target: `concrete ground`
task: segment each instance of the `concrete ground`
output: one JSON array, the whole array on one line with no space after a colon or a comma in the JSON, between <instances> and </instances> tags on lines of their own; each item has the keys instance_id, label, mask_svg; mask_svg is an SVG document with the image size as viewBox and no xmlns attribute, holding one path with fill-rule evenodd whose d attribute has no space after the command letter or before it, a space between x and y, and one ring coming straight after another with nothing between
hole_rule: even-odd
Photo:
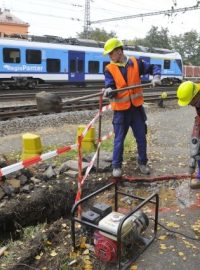
<instances>
[{"instance_id":1,"label":"concrete ground","mask_svg":"<svg viewBox=\"0 0 200 270\"><path fill-rule=\"evenodd\" d=\"M138 259L135 263L139 270L196 270L200 269L200 190L190 190L188 180L182 182L179 187L169 189L165 189L161 195L161 188L159 192L161 199L159 215L159 222L164 225L169 229L177 231L193 238L199 237L197 241L189 239L181 235L171 233L159 226L158 234L156 239ZM195 112L194 108L190 107L178 108L175 103L174 108L167 106L162 110L148 113L148 120L150 131L151 130L148 147L149 157L153 175L184 173L188 173L189 143L194 120ZM194 225L196 225L196 234L193 229Z\"/></svg>"},{"instance_id":2,"label":"concrete ground","mask_svg":"<svg viewBox=\"0 0 200 270\"><path fill-rule=\"evenodd\" d=\"M194 238L199 235L198 241L191 240L181 235L170 233L163 229L159 229L158 233L157 238L139 258L135 263L138 267L139 270L168 270L172 269L177 270L198 270L200 266L199 267L200 253L200 203L198 207L192 208L183 209L179 211L175 211L171 210L166 212L159 212L159 222L166 226L166 224L170 225L170 221L172 227L168 227L169 229L177 231ZM199 233L195 234L191 227L196 224L199 229ZM173 228L177 226L179 228Z\"/></svg>"}]
</instances>

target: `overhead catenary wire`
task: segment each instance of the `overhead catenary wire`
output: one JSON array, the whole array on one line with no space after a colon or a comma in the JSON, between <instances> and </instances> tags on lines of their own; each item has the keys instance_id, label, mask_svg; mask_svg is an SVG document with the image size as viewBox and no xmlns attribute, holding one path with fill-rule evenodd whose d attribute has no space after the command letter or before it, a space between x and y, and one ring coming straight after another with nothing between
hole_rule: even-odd
<instances>
[{"instance_id":1,"label":"overhead catenary wire","mask_svg":"<svg viewBox=\"0 0 200 270\"><path fill-rule=\"evenodd\" d=\"M81 8L84 6L77 4L72 3L68 3L61 1L57 1L59 0L54 1L51 3L50 1L41 3L40 0L38 4L37 2L32 0L31 0L30 0L26 1L26 2L33 5L37 5L49 7L58 7L58 4L62 5L62 7L59 8L63 8L63 6L69 6L76 7L81 7ZM51 5L54 4L53 6ZM54 5L57 4L56 6Z\"/></svg>"},{"instance_id":2,"label":"overhead catenary wire","mask_svg":"<svg viewBox=\"0 0 200 270\"><path fill-rule=\"evenodd\" d=\"M80 17L75 17L77 13L77 9L78 9L80 13L80 8L84 8L81 5L70 2L71 3L65 3L67 2L63 1L56 0L52 2L47 1L49 2L38 3L34 1L30 0L28 0L26 4L30 4L34 6L38 6L38 5L49 8L52 10L56 9L64 11L65 10L70 12L71 17L67 16L61 15L57 12L58 13L44 13L36 11L35 11L28 6L29 7L28 11L27 9L24 5L23 8L24 9L18 9L14 7L13 6L10 10L13 12L16 12L28 14L32 14L38 16L43 16L53 18L62 19L71 20L79 22L83 20L80 19ZM74 15L73 17L72 13L73 11ZM56 4L58 5L55 6L55 4ZM53 4L54 4L54 5L50 5ZM71 5L71 9L70 7Z\"/></svg>"},{"instance_id":3,"label":"overhead catenary wire","mask_svg":"<svg viewBox=\"0 0 200 270\"><path fill-rule=\"evenodd\" d=\"M198 4L194 6L181 8L175 9L173 8L166 10L151 12L147 13L143 13L132 15L118 17L106 19L104 19L93 21L90 22L90 25L93 24L105 22L115 21L120 20L132 19L142 17L152 16L161 15L172 15L179 12L186 12L188 11L200 9L200 3L198 3Z\"/></svg>"},{"instance_id":4,"label":"overhead catenary wire","mask_svg":"<svg viewBox=\"0 0 200 270\"><path fill-rule=\"evenodd\" d=\"M64 7L63 5L65 4L58 5L54 5L56 4L55 2L53 6L52 4L47 4L43 3L39 4L32 1L28 2L29 4L30 5L36 6L38 5L42 6L46 8L48 8L52 9L50 8L62 10L63 12L63 10L77 12L77 8L75 9L71 9L75 7L72 5L69 6L72 8L68 8L70 7L66 5ZM12 10L14 10L13 8Z\"/></svg>"},{"instance_id":5,"label":"overhead catenary wire","mask_svg":"<svg viewBox=\"0 0 200 270\"><path fill-rule=\"evenodd\" d=\"M72 20L77 21L83 21L79 18L77 18L62 16L57 16L53 14L37 13L39 12L28 11L28 12L24 10L13 9L13 11L31 14L39 16L43 16L52 17L60 19Z\"/></svg>"},{"instance_id":6,"label":"overhead catenary wire","mask_svg":"<svg viewBox=\"0 0 200 270\"><path fill-rule=\"evenodd\" d=\"M141 9L145 10L149 10L151 9L147 9L145 6L139 7L135 7L135 6L134 4L130 5L126 5L121 2L120 3L116 3L116 1L106 0L107 3L110 3L114 5L113 8L116 7L120 7L120 9L124 7L126 9L128 8L129 13L131 8L132 9L135 11L137 9L141 10ZM151 10L152 12L152 9Z\"/></svg>"}]
</instances>

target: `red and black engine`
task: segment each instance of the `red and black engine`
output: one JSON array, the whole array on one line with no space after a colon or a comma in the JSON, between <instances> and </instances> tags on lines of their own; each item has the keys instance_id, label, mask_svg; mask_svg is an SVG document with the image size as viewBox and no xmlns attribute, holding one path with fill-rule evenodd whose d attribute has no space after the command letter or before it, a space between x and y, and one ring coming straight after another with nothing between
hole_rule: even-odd
<instances>
[{"instance_id":1,"label":"red and black engine","mask_svg":"<svg viewBox=\"0 0 200 270\"><path fill-rule=\"evenodd\" d=\"M92 231L88 228L94 240L94 246L95 254L101 261L108 262L117 262L117 256L118 240L117 234L121 232L121 240L120 247L122 256L125 256L129 254L131 249L132 251L138 242L144 241L141 235L144 230L148 227L149 223L148 217L142 211L138 211L133 214L125 220L122 226L120 231L118 230L120 223L127 215L121 213L112 211L112 207L102 203L96 203L92 208L92 209L82 214L82 220L98 225L99 230Z\"/></svg>"}]
</instances>

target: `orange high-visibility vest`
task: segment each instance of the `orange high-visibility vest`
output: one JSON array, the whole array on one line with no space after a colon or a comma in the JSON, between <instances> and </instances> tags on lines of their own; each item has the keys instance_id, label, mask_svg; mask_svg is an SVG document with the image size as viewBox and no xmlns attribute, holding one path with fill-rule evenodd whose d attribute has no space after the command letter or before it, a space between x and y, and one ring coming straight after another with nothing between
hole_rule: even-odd
<instances>
[{"instance_id":1,"label":"orange high-visibility vest","mask_svg":"<svg viewBox=\"0 0 200 270\"><path fill-rule=\"evenodd\" d=\"M141 84L140 76L139 73L139 69L137 61L134 57L129 58L133 63L133 65L129 65L127 69L127 83L125 80L118 66L112 63L108 64L106 68L111 74L112 75L115 82L116 88L118 89L132 85L137 84ZM141 87L139 88L124 91L117 93L115 97L111 99L110 100L112 110L124 110L128 109L131 105L132 104L136 107L141 106L144 102L143 95L143 91Z\"/></svg>"}]
</instances>

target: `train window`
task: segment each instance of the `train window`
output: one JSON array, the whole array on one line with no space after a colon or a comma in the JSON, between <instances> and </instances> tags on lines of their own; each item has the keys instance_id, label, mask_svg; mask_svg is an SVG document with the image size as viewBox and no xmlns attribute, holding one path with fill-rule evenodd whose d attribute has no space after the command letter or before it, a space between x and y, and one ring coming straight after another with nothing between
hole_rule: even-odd
<instances>
[{"instance_id":1,"label":"train window","mask_svg":"<svg viewBox=\"0 0 200 270\"><path fill-rule=\"evenodd\" d=\"M182 71L182 67L183 69L182 62L180 59L177 59L175 60L178 65L178 68L179 66L181 73Z\"/></svg>"},{"instance_id":2,"label":"train window","mask_svg":"<svg viewBox=\"0 0 200 270\"><path fill-rule=\"evenodd\" d=\"M71 61L70 59L70 72L75 73L76 71L76 60L72 59Z\"/></svg>"},{"instance_id":3,"label":"train window","mask_svg":"<svg viewBox=\"0 0 200 270\"><path fill-rule=\"evenodd\" d=\"M171 61L169 60L164 60L164 69L170 69L170 67Z\"/></svg>"},{"instance_id":4,"label":"train window","mask_svg":"<svg viewBox=\"0 0 200 270\"><path fill-rule=\"evenodd\" d=\"M89 61L88 72L93 74L98 73L99 73L99 61Z\"/></svg>"},{"instance_id":5,"label":"train window","mask_svg":"<svg viewBox=\"0 0 200 270\"><path fill-rule=\"evenodd\" d=\"M103 72L105 72L105 67L111 62L103 62Z\"/></svg>"},{"instance_id":6,"label":"train window","mask_svg":"<svg viewBox=\"0 0 200 270\"><path fill-rule=\"evenodd\" d=\"M60 72L60 59L47 59L47 72L51 73Z\"/></svg>"},{"instance_id":7,"label":"train window","mask_svg":"<svg viewBox=\"0 0 200 270\"><path fill-rule=\"evenodd\" d=\"M83 66L83 60L78 60L78 72L81 73L84 71Z\"/></svg>"},{"instance_id":8,"label":"train window","mask_svg":"<svg viewBox=\"0 0 200 270\"><path fill-rule=\"evenodd\" d=\"M4 63L20 63L20 51L19 49L11 48L3 48L3 59Z\"/></svg>"},{"instance_id":9,"label":"train window","mask_svg":"<svg viewBox=\"0 0 200 270\"><path fill-rule=\"evenodd\" d=\"M41 51L39 50L32 50L28 49L27 51L26 49L26 63L31 64L41 64Z\"/></svg>"}]
</instances>

